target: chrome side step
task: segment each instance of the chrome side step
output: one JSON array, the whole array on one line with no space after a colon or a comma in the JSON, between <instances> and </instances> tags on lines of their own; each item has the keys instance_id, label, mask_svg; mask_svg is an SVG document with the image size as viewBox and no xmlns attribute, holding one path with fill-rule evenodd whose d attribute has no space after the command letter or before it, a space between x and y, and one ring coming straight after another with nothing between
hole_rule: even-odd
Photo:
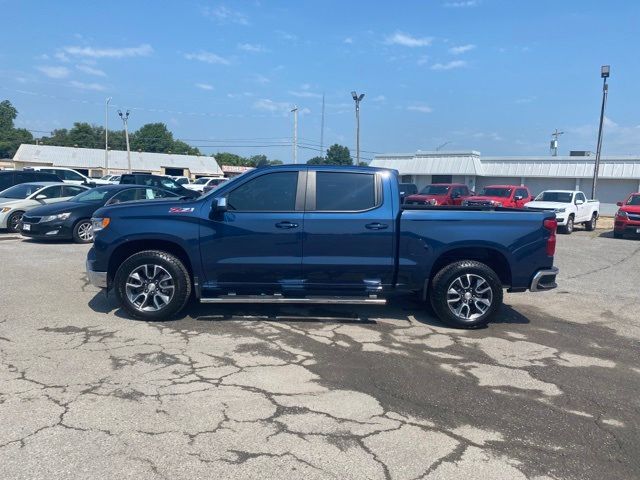
<instances>
[{"instance_id":1,"label":"chrome side step","mask_svg":"<svg viewBox=\"0 0 640 480\"><path fill-rule=\"evenodd\" d=\"M386 299L373 296L369 297L314 297L316 296L293 298L285 297L278 295L271 296L265 295L227 295L223 296L208 298L201 298L199 302L209 304L232 304L259 303L282 304L347 304L352 305L356 304L385 305Z\"/></svg>"}]
</instances>

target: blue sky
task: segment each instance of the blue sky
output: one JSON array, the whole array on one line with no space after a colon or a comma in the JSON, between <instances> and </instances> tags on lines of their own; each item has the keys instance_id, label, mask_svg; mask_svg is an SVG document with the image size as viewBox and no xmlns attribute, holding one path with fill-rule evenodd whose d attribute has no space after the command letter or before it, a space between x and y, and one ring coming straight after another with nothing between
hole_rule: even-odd
<instances>
[{"instance_id":1,"label":"blue sky","mask_svg":"<svg viewBox=\"0 0 640 480\"><path fill-rule=\"evenodd\" d=\"M299 151L301 161L315 155L320 141L321 95L326 94L325 146L336 142L354 147L354 110L350 90L366 93L361 106L361 147L365 158L376 152L409 152L432 149L448 141L447 150L478 150L487 155L547 155L550 133L556 128L566 131L560 142L561 154L571 149L594 150L601 97L600 64L612 64L603 153L640 153L639 44L640 2L615 0L606 1L432 0L398 2L344 1L112 1L107 2L0 0L3 22L3 39L0 43L0 98L9 98L20 111L19 125L30 129L48 131L80 121L104 124L104 98L111 95L110 126L118 126L117 108L132 108L130 127L157 121L166 123L176 135L208 153L223 150L246 154L262 153L290 162L292 150L284 145L292 135L291 105L300 107L299 135L307 148Z\"/></svg>"}]
</instances>

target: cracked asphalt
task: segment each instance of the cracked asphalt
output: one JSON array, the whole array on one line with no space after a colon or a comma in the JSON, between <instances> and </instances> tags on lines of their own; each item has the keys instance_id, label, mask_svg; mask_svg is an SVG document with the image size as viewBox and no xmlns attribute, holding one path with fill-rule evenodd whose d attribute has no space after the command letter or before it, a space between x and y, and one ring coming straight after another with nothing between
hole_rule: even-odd
<instances>
[{"instance_id":1,"label":"cracked asphalt","mask_svg":"<svg viewBox=\"0 0 640 480\"><path fill-rule=\"evenodd\" d=\"M411 297L398 299L387 307L191 306L183 319L164 323L148 323L126 319L113 301L88 284L83 269L87 246L58 243L39 243L0 233L0 478L13 479L156 479L280 479L623 479L640 478L640 240L614 240L608 232L581 232L559 237L557 264L561 269L560 288L550 293L508 295L499 320L481 331L458 331L443 326Z\"/></svg>"}]
</instances>

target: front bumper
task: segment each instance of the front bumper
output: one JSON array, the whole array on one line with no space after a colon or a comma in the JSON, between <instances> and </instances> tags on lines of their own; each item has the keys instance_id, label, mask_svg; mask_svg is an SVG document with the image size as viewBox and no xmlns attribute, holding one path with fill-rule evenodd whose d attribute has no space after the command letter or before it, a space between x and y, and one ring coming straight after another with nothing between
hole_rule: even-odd
<instances>
[{"instance_id":1,"label":"front bumper","mask_svg":"<svg viewBox=\"0 0 640 480\"><path fill-rule=\"evenodd\" d=\"M557 288L556 277L560 270L556 267L552 267L548 269L539 270L534 276L531 282L529 290L533 292L545 291Z\"/></svg>"},{"instance_id":2,"label":"front bumper","mask_svg":"<svg viewBox=\"0 0 640 480\"><path fill-rule=\"evenodd\" d=\"M86 270L88 279L91 284L96 287L101 288L108 288L107 272L96 271L92 270L91 260L87 260L86 265Z\"/></svg>"}]
</instances>

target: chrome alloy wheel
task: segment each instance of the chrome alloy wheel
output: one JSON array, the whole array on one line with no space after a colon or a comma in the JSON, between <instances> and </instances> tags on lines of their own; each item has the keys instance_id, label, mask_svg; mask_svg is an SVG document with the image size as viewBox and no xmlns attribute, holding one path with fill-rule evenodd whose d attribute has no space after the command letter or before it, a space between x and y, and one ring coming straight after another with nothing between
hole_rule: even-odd
<instances>
[{"instance_id":1,"label":"chrome alloy wheel","mask_svg":"<svg viewBox=\"0 0 640 480\"><path fill-rule=\"evenodd\" d=\"M84 222L78 226L78 237L84 241L88 242L89 241L93 240L93 231L92 224L89 222Z\"/></svg>"},{"instance_id":2,"label":"chrome alloy wheel","mask_svg":"<svg viewBox=\"0 0 640 480\"><path fill-rule=\"evenodd\" d=\"M492 305L493 297L493 292L488 282L481 276L474 274L464 274L452 281L447 291L447 302L450 310L455 316L464 321L471 321L476 319L486 313Z\"/></svg>"},{"instance_id":3,"label":"chrome alloy wheel","mask_svg":"<svg viewBox=\"0 0 640 480\"><path fill-rule=\"evenodd\" d=\"M173 298L175 291L175 283L173 278L169 272L160 265L150 264L145 264L134 269L128 276L125 289L127 297L131 304L139 311L154 312L161 310L167 306Z\"/></svg>"}]
</instances>

